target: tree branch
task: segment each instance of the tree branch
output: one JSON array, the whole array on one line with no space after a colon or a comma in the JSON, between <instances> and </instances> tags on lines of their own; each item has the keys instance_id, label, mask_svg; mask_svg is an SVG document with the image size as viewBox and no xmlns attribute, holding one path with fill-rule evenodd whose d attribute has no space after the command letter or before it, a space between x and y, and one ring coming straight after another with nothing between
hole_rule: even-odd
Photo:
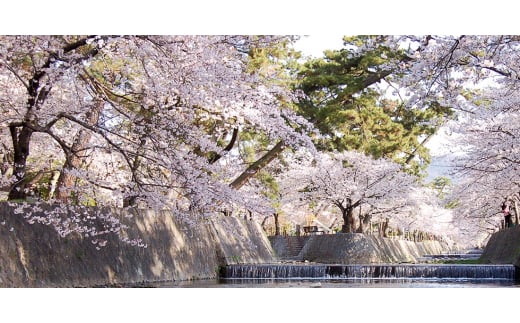
<instances>
[{"instance_id":1,"label":"tree branch","mask_svg":"<svg viewBox=\"0 0 520 323\"><path fill-rule=\"evenodd\" d=\"M230 187L238 190L251 178L260 170L267 165L274 159L279 156L280 153L284 150L286 146L282 139L274 147L258 160L251 165L239 176L230 184Z\"/></svg>"}]
</instances>

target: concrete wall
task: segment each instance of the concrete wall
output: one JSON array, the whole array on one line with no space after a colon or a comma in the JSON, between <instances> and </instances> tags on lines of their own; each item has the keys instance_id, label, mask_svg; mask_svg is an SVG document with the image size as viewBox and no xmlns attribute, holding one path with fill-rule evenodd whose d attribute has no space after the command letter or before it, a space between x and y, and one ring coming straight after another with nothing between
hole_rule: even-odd
<instances>
[{"instance_id":1,"label":"concrete wall","mask_svg":"<svg viewBox=\"0 0 520 323\"><path fill-rule=\"evenodd\" d=\"M444 251L449 251L448 246L437 241L414 242L394 239L384 238L378 236L352 233L349 234L321 235L311 236L301 252L299 257L312 262L327 263L350 264L389 263L412 263L417 262L417 259L425 255L432 254L440 254Z\"/></svg>"},{"instance_id":2,"label":"concrete wall","mask_svg":"<svg viewBox=\"0 0 520 323\"><path fill-rule=\"evenodd\" d=\"M480 259L481 263L500 264L513 264L520 268L520 225L515 227L499 231L493 234L489 240Z\"/></svg>"},{"instance_id":3,"label":"concrete wall","mask_svg":"<svg viewBox=\"0 0 520 323\"><path fill-rule=\"evenodd\" d=\"M60 237L53 228L38 223L28 224L22 215L15 215L12 208L0 202L0 287L73 287L139 283L144 282L175 281L195 279L210 279L217 278L219 266L236 263L264 263L273 261L273 251L265 234L257 222L229 217L216 217L210 220L200 220L194 225L183 222L166 212L155 213L150 211L141 210L128 219L128 214L115 210L122 222L130 226L124 233L131 237L140 236L148 248L135 247L121 241L115 236L108 239L108 244L99 251L90 239L77 236Z\"/></svg>"}]
</instances>

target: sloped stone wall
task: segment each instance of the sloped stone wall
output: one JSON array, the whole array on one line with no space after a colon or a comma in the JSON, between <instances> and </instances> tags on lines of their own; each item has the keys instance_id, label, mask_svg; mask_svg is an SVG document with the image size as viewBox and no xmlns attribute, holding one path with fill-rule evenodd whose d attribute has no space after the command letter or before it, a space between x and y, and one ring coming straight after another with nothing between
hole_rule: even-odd
<instances>
[{"instance_id":1,"label":"sloped stone wall","mask_svg":"<svg viewBox=\"0 0 520 323\"><path fill-rule=\"evenodd\" d=\"M448 246L437 241L414 242L402 240L383 238L378 236L353 233L347 234L323 235L311 236L299 255L305 260L321 263L354 264L387 263L416 263L417 259L425 255L432 254L439 254L450 249Z\"/></svg>"},{"instance_id":2,"label":"sloped stone wall","mask_svg":"<svg viewBox=\"0 0 520 323\"><path fill-rule=\"evenodd\" d=\"M64 238L60 237L53 228L38 223L30 224L20 215L14 214L13 208L4 203L0 203L0 287L81 287L148 282L175 281L198 279L212 279L217 277L219 266L236 263L264 263L273 261L273 251L266 236L257 222L231 217L216 217L210 220L200 220L194 226L183 222L166 212L155 213L151 211L140 210L128 218L128 214L120 210L115 210L121 221L129 226L124 233L131 237L140 237L148 248L141 248L124 243L116 237L109 237L106 247L97 250L91 239L71 235Z\"/></svg>"},{"instance_id":3,"label":"sloped stone wall","mask_svg":"<svg viewBox=\"0 0 520 323\"><path fill-rule=\"evenodd\" d=\"M517 227L510 228L496 232L491 236L480 258L481 263L500 264L513 264L520 268L520 226L515 226Z\"/></svg>"}]
</instances>

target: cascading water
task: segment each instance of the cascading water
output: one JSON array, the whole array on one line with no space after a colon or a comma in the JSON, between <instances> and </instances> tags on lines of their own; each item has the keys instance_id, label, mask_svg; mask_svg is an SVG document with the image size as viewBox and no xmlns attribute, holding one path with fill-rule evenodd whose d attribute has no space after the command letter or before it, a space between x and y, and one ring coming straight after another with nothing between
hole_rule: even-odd
<instances>
[{"instance_id":1,"label":"cascading water","mask_svg":"<svg viewBox=\"0 0 520 323\"><path fill-rule=\"evenodd\" d=\"M232 265L223 267L220 274L222 279L336 279L436 279L483 280L487 279L500 280L515 280L515 266L511 265L469 265L427 264L381 264L359 265L336 265L314 264L277 264L263 265Z\"/></svg>"}]
</instances>

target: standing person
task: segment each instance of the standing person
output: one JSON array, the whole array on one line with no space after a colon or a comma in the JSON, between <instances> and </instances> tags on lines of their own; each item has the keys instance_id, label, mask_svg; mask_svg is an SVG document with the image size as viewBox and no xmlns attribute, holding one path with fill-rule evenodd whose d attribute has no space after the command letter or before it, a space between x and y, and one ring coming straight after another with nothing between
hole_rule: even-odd
<instances>
[{"instance_id":1,"label":"standing person","mask_svg":"<svg viewBox=\"0 0 520 323\"><path fill-rule=\"evenodd\" d=\"M502 210L504 214L505 224L505 228L507 228L512 227L511 218L510 206L510 202L511 201L507 200L503 202L502 206Z\"/></svg>"}]
</instances>

